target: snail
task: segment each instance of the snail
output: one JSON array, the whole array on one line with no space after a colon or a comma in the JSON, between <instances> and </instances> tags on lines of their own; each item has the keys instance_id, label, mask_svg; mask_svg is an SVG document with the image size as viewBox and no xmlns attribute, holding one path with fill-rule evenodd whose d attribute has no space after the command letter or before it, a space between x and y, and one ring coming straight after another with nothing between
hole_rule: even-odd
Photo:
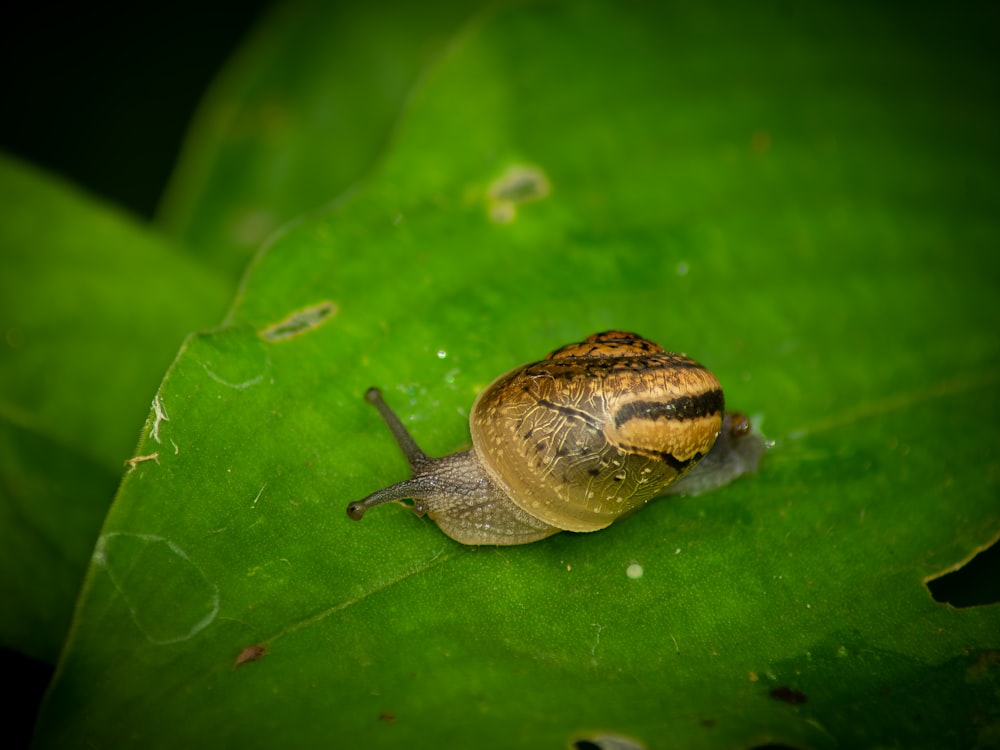
<instances>
[{"instance_id":1,"label":"snail","mask_svg":"<svg viewBox=\"0 0 1000 750\"><path fill-rule=\"evenodd\" d=\"M430 458L421 449L375 387L368 390L365 399L376 407L411 466L412 478L379 490L347 507L349 518L359 521L372 506L412 498L414 514L430 516L447 535L466 545L512 545L533 542L561 531L588 532L602 529L658 496L668 493L700 494L755 470L767 444L742 414L724 412L723 392L717 378L706 368L683 354L672 353L632 332L608 331L557 349L541 361L521 366L498 378L478 396L469 415L473 448L439 458Z\"/></svg>"}]
</instances>

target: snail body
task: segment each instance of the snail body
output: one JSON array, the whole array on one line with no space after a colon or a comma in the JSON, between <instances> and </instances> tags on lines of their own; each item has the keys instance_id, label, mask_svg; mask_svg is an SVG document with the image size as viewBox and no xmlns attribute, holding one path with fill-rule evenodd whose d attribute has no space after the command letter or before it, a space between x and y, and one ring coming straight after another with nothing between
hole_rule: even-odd
<instances>
[{"instance_id":1,"label":"snail body","mask_svg":"<svg viewBox=\"0 0 1000 750\"><path fill-rule=\"evenodd\" d=\"M411 466L413 476L348 506L348 515L357 521L374 505L410 498L416 515L428 514L447 535L465 544L522 545L564 530L583 532L599 530L665 492L703 492L755 469L766 444L741 415L725 413L723 391L716 377L702 365L631 333L610 330L553 351L543 360L520 367L498 378L478 396L469 415L473 449L440 458L426 456L375 388L365 395L379 410ZM702 472L695 468L709 454L714 454Z\"/></svg>"}]
</instances>

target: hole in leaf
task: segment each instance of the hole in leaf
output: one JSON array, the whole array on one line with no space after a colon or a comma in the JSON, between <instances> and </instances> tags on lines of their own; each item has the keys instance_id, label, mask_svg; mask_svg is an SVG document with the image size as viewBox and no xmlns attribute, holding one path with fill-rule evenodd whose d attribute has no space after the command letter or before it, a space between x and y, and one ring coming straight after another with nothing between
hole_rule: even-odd
<instances>
[{"instance_id":1,"label":"hole in leaf","mask_svg":"<svg viewBox=\"0 0 1000 750\"><path fill-rule=\"evenodd\" d=\"M293 312L284 319L260 331L259 335L267 341L278 341L300 335L317 327L338 311L336 306L333 302L325 301L324 302L300 309Z\"/></svg>"},{"instance_id":2,"label":"hole in leaf","mask_svg":"<svg viewBox=\"0 0 1000 750\"><path fill-rule=\"evenodd\" d=\"M981 551L965 564L953 571L926 581L926 585L935 600L959 608L963 608L1000 603L1000 542L995 541L992 545Z\"/></svg>"},{"instance_id":3,"label":"hole in leaf","mask_svg":"<svg viewBox=\"0 0 1000 750\"><path fill-rule=\"evenodd\" d=\"M575 750L644 750L644 746L635 740L619 735L604 734L588 737L582 737L577 739L572 742L571 747Z\"/></svg>"},{"instance_id":4,"label":"hole in leaf","mask_svg":"<svg viewBox=\"0 0 1000 750\"><path fill-rule=\"evenodd\" d=\"M509 201L517 203L526 202L543 198L549 194L550 186L545 173L537 167L516 165L511 167L499 178L490 185L488 191L490 198L496 201Z\"/></svg>"},{"instance_id":5,"label":"hole in leaf","mask_svg":"<svg viewBox=\"0 0 1000 750\"><path fill-rule=\"evenodd\" d=\"M490 185L487 192L490 206L490 216L496 223L509 223L516 218L518 204L544 199L550 192L550 184L544 172L536 166L511 166L505 173Z\"/></svg>"}]
</instances>

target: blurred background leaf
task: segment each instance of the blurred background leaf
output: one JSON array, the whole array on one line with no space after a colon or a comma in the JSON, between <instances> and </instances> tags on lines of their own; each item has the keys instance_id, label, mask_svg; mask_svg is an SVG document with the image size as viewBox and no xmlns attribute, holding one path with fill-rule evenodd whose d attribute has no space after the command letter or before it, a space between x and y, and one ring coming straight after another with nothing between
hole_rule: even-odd
<instances>
[{"instance_id":1,"label":"blurred background leaf","mask_svg":"<svg viewBox=\"0 0 1000 750\"><path fill-rule=\"evenodd\" d=\"M996 28L985 9L950 14L929 3L900 14L867 5L690 7L628 6L593 2L520 4L473 22L427 71L376 173L347 200L285 232L256 261L224 328L190 338L162 383L158 399L170 422L151 414L137 452L162 454L128 474L103 531L75 624L40 725L37 744L218 744L312 746L336 736L363 745L559 746L610 732L655 747L991 746L997 731L998 606L958 610L933 602L923 582L997 539L997 381L996 79L989 73ZM760 475L704 498L663 501L595 536L564 534L540 544L505 550L461 548L401 507L383 508L355 526L342 513L347 502L405 475L403 462L360 394L381 384L431 454L453 450L468 440L464 418L475 394L498 373L588 333L608 327L633 328L709 363L726 386L728 402L758 416L777 442ZM552 194L524 204L497 202L489 190L519 165L539 170ZM274 337L275 328L306 311L311 323L293 337ZM304 39L334 33L302 17ZM196 233L226 224L223 209Z\"/></svg>"},{"instance_id":2,"label":"blurred background leaf","mask_svg":"<svg viewBox=\"0 0 1000 750\"><path fill-rule=\"evenodd\" d=\"M456 0L429 5L396 0L374 3L342 3L313 0L278 4L264 17L215 83L196 119L158 215L160 226L217 268L239 274L262 242L287 222L323 207L364 176L384 150L401 107L421 71L441 50L479 3Z\"/></svg>"},{"instance_id":3,"label":"blurred background leaf","mask_svg":"<svg viewBox=\"0 0 1000 750\"><path fill-rule=\"evenodd\" d=\"M3 473L0 580L5 607L0 622L0 644L50 662L58 655L82 575L104 516L159 381L186 333L219 319L228 301L228 284L114 210L22 164L3 157L0 161L0 201L5 213L0 226L0 326L6 337L0 355L0 423L4 448L0 453Z\"/></svg>"}]
</instances>

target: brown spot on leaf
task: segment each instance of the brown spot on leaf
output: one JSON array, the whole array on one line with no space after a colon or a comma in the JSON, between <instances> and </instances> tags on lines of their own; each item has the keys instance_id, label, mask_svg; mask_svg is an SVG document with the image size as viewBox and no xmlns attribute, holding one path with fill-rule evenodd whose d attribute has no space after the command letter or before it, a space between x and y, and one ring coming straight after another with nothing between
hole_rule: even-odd
<instances>
[{"instance_id":1,"label":"brown spot on leaf","mask_svg":"<svg viewBox=\"0 0 1000 750\"><path fill-rule=\"evenodd\" d=\"M756 130L751 136L751 147L754 152L760 154L765 154L769 152L772 146L772 136L767 130Z\"/></svg>"},{"instance_id":2,"label":"brown spot on leaf","mask_svg":"<svg viewBox=\"0 0 1000 750\"><path fill-rule=\"evenodd\" d=\"M247 663L259 660L268 653L268 647L262 644L254 644L244 648L236 658L233 665L233 670Z\"/></svg>"},{"instance_id":3,"label":"brown spot on leaf","mask_svg":"<svg viewBox=\"0 0 1000 750\"><path fill-rule=\"evenodd\" d=\"M378 720L384 722L389 725L394 724L396 720L396 716L394 712L388 711L384 711L379 714Z\"/></svg>"}]
</instances>

